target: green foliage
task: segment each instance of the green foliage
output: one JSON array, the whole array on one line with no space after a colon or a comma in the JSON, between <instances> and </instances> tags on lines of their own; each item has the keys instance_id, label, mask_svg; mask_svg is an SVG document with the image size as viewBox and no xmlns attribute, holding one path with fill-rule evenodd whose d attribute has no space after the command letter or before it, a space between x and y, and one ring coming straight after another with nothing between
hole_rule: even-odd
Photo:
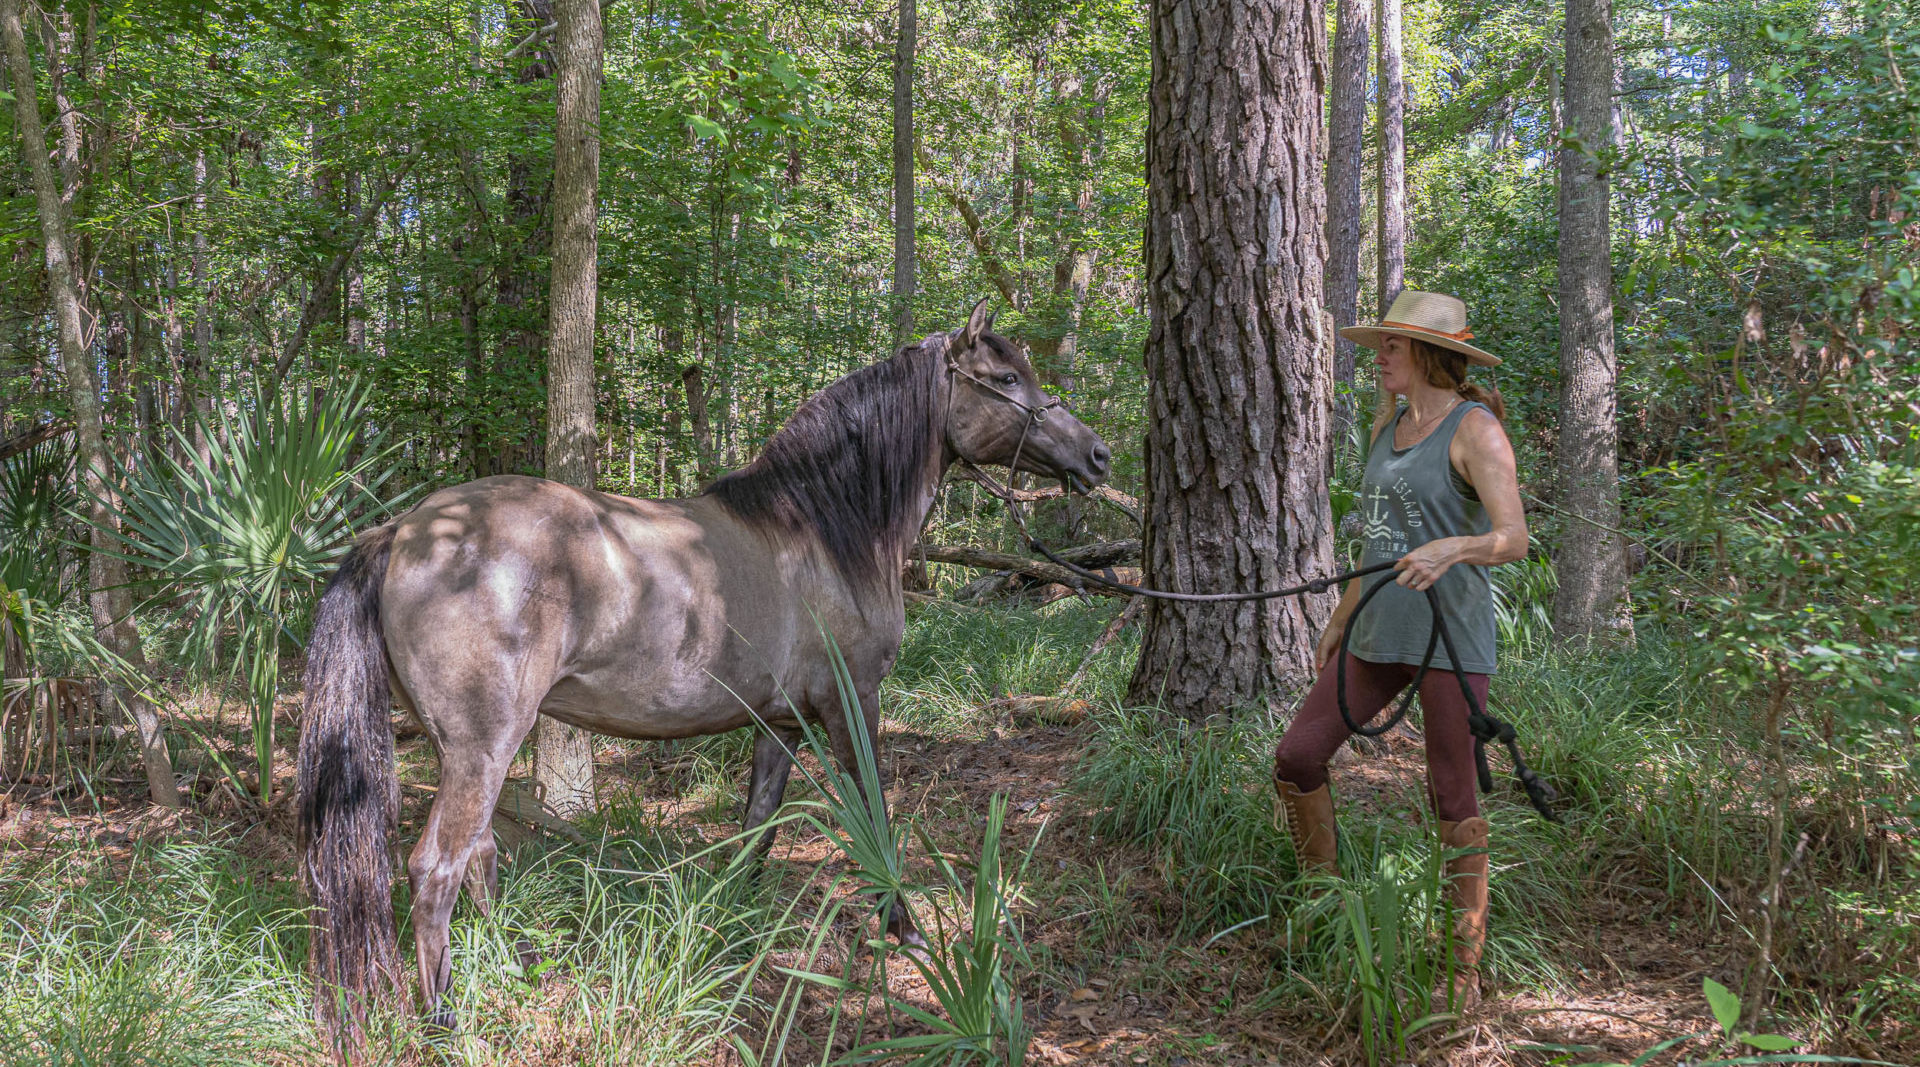
<instances>
[{"instance_id":1,"label":"green foliage","mask_svg":"<svg viewBox=\"0 0 1920 1067\"><path fill-rule=\"evenodd\" d=\"M377 491L387 476L377 433L361 439L370 401L366 388L348 381L309 401L293 393L253 395L250 406L197 427L206 440L226 443L206 458L195 453L191 437L177 432L174 452L158 452L125 473L119 508L124 558L157 574L161 596L189 599L186 651L191 662L209 674L244 674L249 692L261 803L272 794L273 708L278 691L281 640L309 614L325 578L369 516L385 510Z\"/></svg>"},{"instance_id":2,"label":"green foliage","mask_svg":"<svg viewBox=\"0 0 1920 1067\"><path fill-rule=\"evenodd\" d=\"M1920 175L1911 170L1911 145L1920 144L1920 31L1885 7L1869 6L1856 30L1819 37L1800 30L1774 30L1770 36L1784 55L1754 84L1753 119L1728 120L1723 152L1700 168L1698 192L1676 215L1703 234L1736 275L1749 321L1732 349L1690 373L1710 376L1729 397L1711 426L1710 447L1698 458L1662 470L1656 520L1692 547L1709 591L1680 593L1664 602L1692 620L1707 670L1737 686L1756 690L1790 679L1819 687L1822 703L1853 724L1920 715L1920 607L1920 434L1915 431L1920 365L1910 337L1920 322L1920 280L1914 273L1908 218L1920 209ZM1790 326L1763 346L1766 313Z\"/></svg>"},{"instance_id":3,"label":"green foliage","mask_svg":"<svg viewBox=\"0 0 1920 1067\"><path fill-rule=\"evenodd\" d=\"M252 1063L276 1054L297 1058L318 1052L307 1043L304 935L291 883L263 886L217 845L140 846L127 859L92 850L52 851L37 865L13 861L0 886L0 957L11 979L0 990L0 1058L11 1064L73 1065L112 1063L157 1067L200 1067Z\"/></svg>"},{"instance_id":4,"label":"green foliage","mask_svg":"<svg viewBox=\"0 0 1920 1067\"><path fill-rule=\"evenodd\" d=\"M913 819L895 822L887 811L873 741L866 736L853 683L836 643L827 634L827 646L852 741L856 767L839 767L825 750L815 729L802 721L804 741L820 770L795 762L822 799L798 805L798 819L818 830L847 862L858 896L876 900L883 917L921 896L930 902L932 943L904 949L909 961L926 981L942 1011L937 1015L883 987L881 994L887 1008L922 1026L927 1032L861 1041L857 1031L854 1046L836 1065L901 1060L915 1067L1024 1064L1030 1034L1008 965L1025 963L1025 952L1010 904L1013 880L1004 867L1002 840L1007 812L1006 799L997 795L990 801L979 859L971 865L956 864ZM863 1003L884 976L888 946L884 940L872 943L878 957L868 985L862 988L848 975L837 976L799 968L780 968L793 980L835 992L835 1027L846 995L858 990ZM735 1045L748 1062L779 1062L800 1003L791 986L781 1000L786 1016L758 1054L743 1042ZM941 875L936 887L923 887L907 879L907 842L917 835ZM811 922L816 931L831 930L844 903L830 892ZM948 899L965 901L964 909L949 909Z\"/></svg>"},{"instance_id":5,"label":"green foliage","mask_svg":"<svg viewBox=\"0 0 1920 1067\"><path fill-rule=\"evenodd\" d=\"M59 441L43 443L0 463L0 590L11 591L45 603L58 604L66 598L69 579L61 542L73 525L72 513L77 502L74 486L74 466L71 454Z\"/></svg>"}]
</instances>

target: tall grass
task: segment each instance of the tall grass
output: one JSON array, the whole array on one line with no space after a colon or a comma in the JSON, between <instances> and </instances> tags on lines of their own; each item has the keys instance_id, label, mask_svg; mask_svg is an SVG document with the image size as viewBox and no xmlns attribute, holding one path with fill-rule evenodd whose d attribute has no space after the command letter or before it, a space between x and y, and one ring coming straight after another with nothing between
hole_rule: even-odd
<instances>
[{"instance_id":1,"label":"tall grass","mask_svg":"<svg viewBox=\"0 0 1920 1067\"><path fill-rule=\"evenodd\" d=\"M0 1060L10 1064L80 1065L121 1064L161 1067L253 1063L281 1055L292 1061L317 1052L308 1036L303 917L291 883L262 883L218 845L137 846L124 858L89 848L13 865L0 880L0 967L9 977L0 987Z\"/></svg>"}]
</instances>

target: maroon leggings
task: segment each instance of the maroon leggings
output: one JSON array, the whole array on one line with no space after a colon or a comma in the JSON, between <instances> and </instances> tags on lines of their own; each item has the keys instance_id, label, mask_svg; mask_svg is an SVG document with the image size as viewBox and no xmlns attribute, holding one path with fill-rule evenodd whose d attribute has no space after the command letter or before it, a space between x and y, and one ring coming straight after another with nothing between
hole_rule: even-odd
<instances>
[{"instance_id":1,"label":"maroon leggings","mask_svg":"<svg viewBox=\"0 0 1920 1067\"><path fill-rule=\"evenodd\" d=\"M1469 709L1453 672L1430 668L1418 693L1423 711L1428 765L1429 797L1440 820L1455 822L1478 816L1473 740L1468 725ZM1327 762L1352 733L1342 720L1337 702L1335 674L1324 669L1275 750L1275 777L1311 793L1327 782ZM1344 653L1347 676L1347 705L1354 722L1366 725L1411 683L1418 667L1412 665L1368 662ZM1490 676L1485 674L1466 673L1466 679L1484 710Z\"/></svg>"}]
</instances>

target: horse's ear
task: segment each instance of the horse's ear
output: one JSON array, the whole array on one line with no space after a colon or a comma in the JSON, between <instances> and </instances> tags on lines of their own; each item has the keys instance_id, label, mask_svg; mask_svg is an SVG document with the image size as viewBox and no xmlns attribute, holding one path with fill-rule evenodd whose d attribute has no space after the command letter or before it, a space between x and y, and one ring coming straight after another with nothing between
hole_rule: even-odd
<instances>
[{"instance_id":1,"label":"horse's ear","mask_svg":"<svg viewBox=\"0 0 1920 1067\"><path fill-rule=\"evenodd\" d=\"M990 307L991 298L984 298L976 304L962 333L962 348L972 348L983 334L992 327L994 315Z\"/></svg>"}]
</instances>

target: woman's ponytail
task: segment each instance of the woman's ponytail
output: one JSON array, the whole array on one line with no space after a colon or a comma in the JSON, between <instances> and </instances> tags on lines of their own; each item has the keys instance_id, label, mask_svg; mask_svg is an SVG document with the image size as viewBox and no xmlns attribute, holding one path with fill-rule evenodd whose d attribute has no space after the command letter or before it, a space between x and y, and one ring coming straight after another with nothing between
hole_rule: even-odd
<instances>
[{"instance_id":1,"label":"woman's ponytail","mask_svg":"<svg viewBox=\"0 0 1920 1067\"><path fill-rule=\"evenodd\" d=\"M1471 382L1465 382L1456 388L1456 393L1465 400L1477 402L1486 406L1499 421L1504 422L1506 411L1503 399L1497 387L1484 387Z\"/></svg>"}]
</instances>

